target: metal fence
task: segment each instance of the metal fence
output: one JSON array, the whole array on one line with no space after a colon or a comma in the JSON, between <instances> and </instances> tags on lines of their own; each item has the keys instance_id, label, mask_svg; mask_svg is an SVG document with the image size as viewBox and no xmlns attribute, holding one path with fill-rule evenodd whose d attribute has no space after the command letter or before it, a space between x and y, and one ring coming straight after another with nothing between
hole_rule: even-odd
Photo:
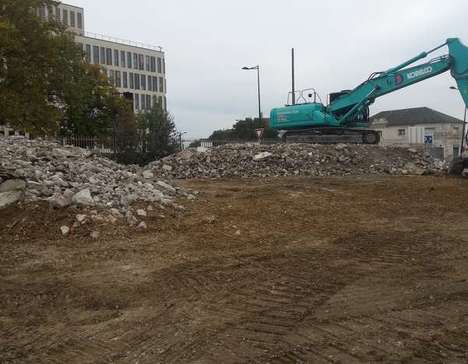
<instances>
[{"instance_id":1,"label":"metal fence","mask_svg":"<svg viewBox=\"0 0 468 364\"><path fill-rule=\"evenodd\" d=\"M67 136L65 137L61 137L57 139L57 142L62 145L74 146L77 147L93 151L93 152L101 154L111 154L116 150L114 141L112 137L103 137L99 138L97 137L75 136Z\"/></svg>"},{"instance_id":2,"label":"metal fence","mask_svg":"<svg viewBox=\"0 0 468 364\"><path fill-rule=\"evenodd\" d=\"M213 139L215 140L207 139L189 139L183 140L183 145L184 149L191 147L197 147L199 146L209 148L223 145L236 144L262 144L267 145L283 143L283 141L279 138L272 139L263 139L259 141L251 140L249 141L237 139Z\"/></svg>"}]
</instances>

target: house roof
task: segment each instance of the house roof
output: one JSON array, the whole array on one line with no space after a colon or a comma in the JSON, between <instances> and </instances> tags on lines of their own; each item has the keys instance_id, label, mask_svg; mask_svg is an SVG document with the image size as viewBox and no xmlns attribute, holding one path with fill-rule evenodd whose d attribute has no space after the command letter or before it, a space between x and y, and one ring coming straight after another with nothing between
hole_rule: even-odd
<instances>
[{"instance_id":1,"label":"house roof","mask_svg":"<svg viewBox=\"0 0 468 364\"><path fill-rule=\"evenodd\" d=\"M421 124L431 124L452 123L463 124L463 121L440 112L426 107L420 107L418 108L414 108L381 112L375 115L370 118L370 123L371 127L378 119L385 119L387 122L386 126L413 126Z\"/></svg>"}]
</instances>

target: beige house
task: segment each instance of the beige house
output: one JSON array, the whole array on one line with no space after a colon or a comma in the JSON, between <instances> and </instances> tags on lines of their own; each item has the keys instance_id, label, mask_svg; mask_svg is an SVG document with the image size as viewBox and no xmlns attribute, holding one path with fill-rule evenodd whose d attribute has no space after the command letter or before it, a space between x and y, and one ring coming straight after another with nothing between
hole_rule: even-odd
<instances>
[{"instance_id":1,"label":"beige house","mask_svg":"<svg viewBox=\"0 0 468 364\"><path fill-rule=\"evenodd\" d=\"M380 131L382 136L381 141L383 145L421 146L433 150L434 154L442 159L450 160L459 154L463 125L463 121L426 107L381 112L371 118L371 128Z\"/></svg>"}]
</instances>

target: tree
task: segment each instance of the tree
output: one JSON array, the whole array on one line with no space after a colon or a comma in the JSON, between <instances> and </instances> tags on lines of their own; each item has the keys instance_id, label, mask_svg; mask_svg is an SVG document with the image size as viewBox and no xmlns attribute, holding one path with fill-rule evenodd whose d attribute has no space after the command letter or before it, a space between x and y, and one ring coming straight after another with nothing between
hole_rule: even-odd
<instances>
[{"instance_id":1,"label":"tree","mask_svg":"<svg viewBox=\"0 0 468 364\"><path fill-rule=\"evenodd\" d=\"M147 157L149 160L153 160L164 157L173 153L178 149L177 131L172 116L164 110L160 104L155 104L152 109L144 113L138 115L137 120L138 128L144 134L143 143L143 150L147 152Z\"/></svg>"},{"instance_id":2,"label":"tree","mask_svg":"<svg viewBox=\"0 0 468 364\"><path fill-rule=\"evenodd\" d=\"M189 148L197 148L201 146L201 140L197 139L190 143Z\"/></svg>"},{"instance_id":3,"label":"tree","mask_svg":"<svg viewBox=\"0 0 468 364\"><path fill-rule=\"evenodd\" d=\"M237 139L233 129L225 129L221 130L217 130L212 133L209 138L211 140L219 140L217 141L230 140Z\"/></svg>"},{"instance_id":4,"label":"tree","mask_svg":"<svg viewBox=\"0 0 468 364\"><path fill-rule=\"evenodd\" d=\"M65 135L101 136L108 135L113 128L117 112L126 112L126 110L115 111L122 108L126 109L128 104L122 102L123 100L115 88L110 85L107 77L99 66L82 63L76 71L74 82L69 85L65 90L64 95L65 104L63 112L63 116L60 128L60 134Z\"/></svg>"},{"instance_id":5,"label":"tree","mask_svg":"<svg viewBox=\"0 0 468 364\"><path fill-rule=\"evenodd\" d=\"M211 140L232 140L249 141L253 141L257 140L256 129L264 128L263 138L277 138L279 133L275 130L264 126L268 124L268 120L263 119L263 120L248 118L243 120L239 120L235 123L231 129L219 130L215 131L209 138Z\"/></svg>"},{"instance_id":6,"label":"tree","mask_svg":"<svg viewBox=\"0 0 468 364\"><path fill-rule=\"evenodd\" d=\"M33 135L52 135L59 131L63 134L75 133L92 136L109 131L111 119L111 108L105 102L111 102L112 92L107 79L97 67L85 63L82 50L75 44L72 34L66 32L65 27L53 18L46 20L37 16L35 10L44 7L51 9L59 3L52 0L0 0L0 124L10 124L13 128L26 131Z\"/></svg>"},{"instance_id":7,"label":"tree","mask_svg":"<svg viewBox=\"0 0 468 364\"><path fill-rule=\"evenodd\" d=\"M129 155L136 153L140 147L140 140L137 128L136 119L133 109L132 104L124 98L110 98L109 105L113 121L113 130L112 134L113 136L114 152L118 154L125 154Z\"/></svg>"}]
</instances>

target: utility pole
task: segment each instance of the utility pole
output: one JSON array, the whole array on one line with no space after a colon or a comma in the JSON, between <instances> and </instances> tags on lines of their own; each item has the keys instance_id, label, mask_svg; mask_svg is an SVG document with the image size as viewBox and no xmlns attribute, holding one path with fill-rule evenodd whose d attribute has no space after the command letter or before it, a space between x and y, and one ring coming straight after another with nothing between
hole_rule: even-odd
<instances>
[{"instance_id":1,"label":"utility pole","mask_svg":"<svg viewBox=\"0 0 468 364\"><path fill-rule=\"evenodd\" d=\"M258 99L259 117L259 121L262 122L263 117L262 119L261 102L261 98L260 81L260 66L257 66L257 70L258 92Z\"/></svg>"},{"instance_id":2,"label":"utility pole","mask_svg":"<svg viewBox=\"0 0 468 364\"><path fill-rule=\"evenodd\" d=\"M295 50L296 49L292 48L292 105L295 105L296 103L295 90Z\"/></svg>"}]
</instances>

